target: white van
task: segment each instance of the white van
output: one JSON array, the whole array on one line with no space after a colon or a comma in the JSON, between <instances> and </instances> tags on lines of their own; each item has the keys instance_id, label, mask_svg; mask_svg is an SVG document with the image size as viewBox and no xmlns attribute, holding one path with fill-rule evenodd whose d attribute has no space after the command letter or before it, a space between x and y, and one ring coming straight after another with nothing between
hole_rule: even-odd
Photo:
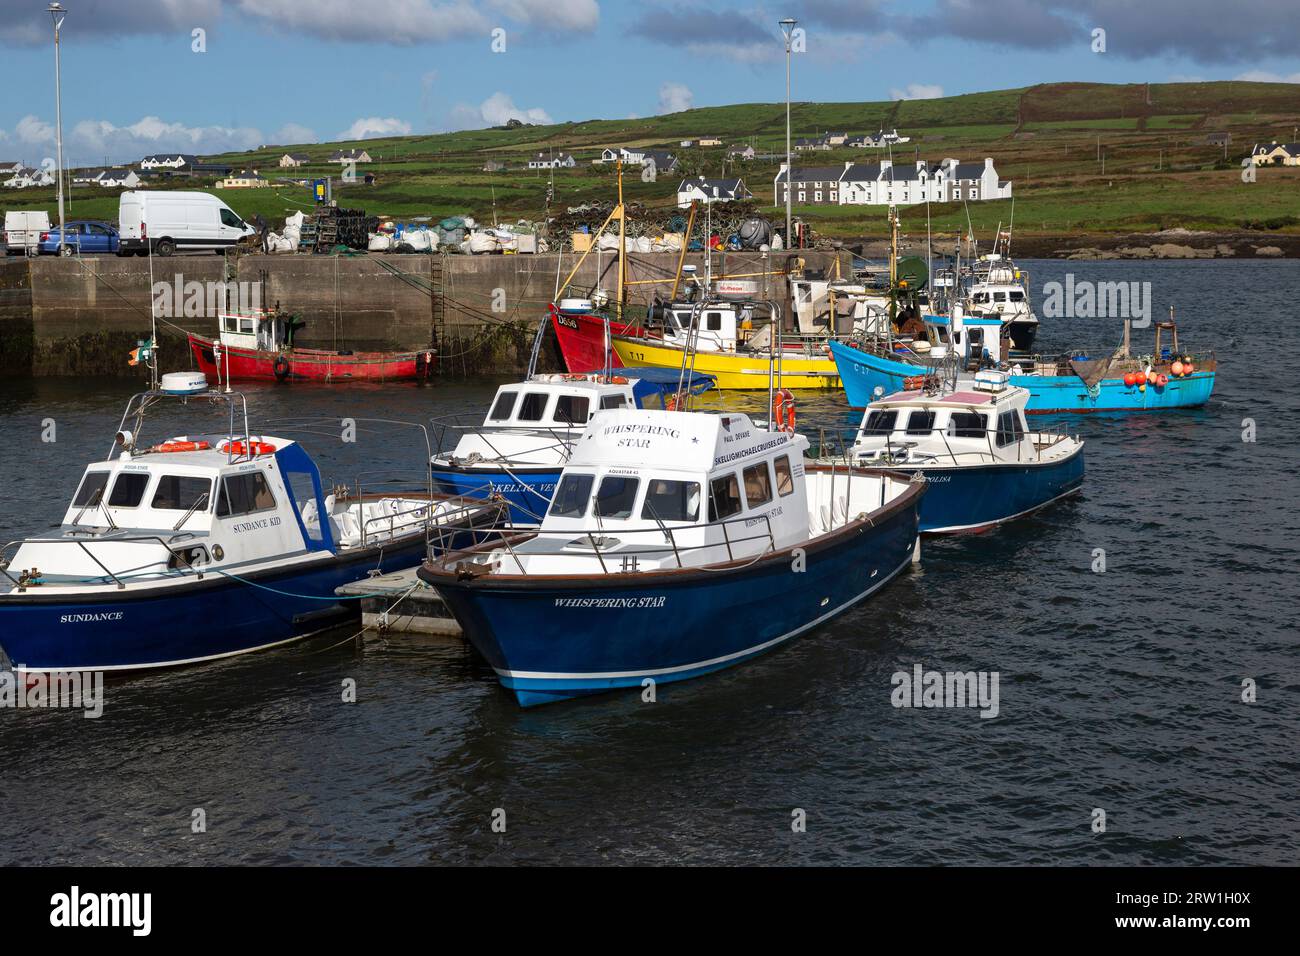
<instances>
[{"instance_id":1,"label":"white van","mask_svg":"<svg viewBox=\"0 0 1300 956\"><path fill-rule=\"evenodd\" d=\"M216 196L200 191L125 191L120 195L119 216L120 244L121 255L146 255L151 247L154 255L169 256L180 250L213 251L220 253L255 231Z\"/></svg>"},{"instance_id":2,"label":"white van","mask_svg":"<svg viewBox=\"0 0 1300 956\"><path fill-rule=\"evenodd\" d=\"M48 213L41 211L6 211L4 221L4 237L7 254L20 254L25 253L35 255L38 250L42 234L47 232L52 228Z\"/></svg>"}]
</instances>

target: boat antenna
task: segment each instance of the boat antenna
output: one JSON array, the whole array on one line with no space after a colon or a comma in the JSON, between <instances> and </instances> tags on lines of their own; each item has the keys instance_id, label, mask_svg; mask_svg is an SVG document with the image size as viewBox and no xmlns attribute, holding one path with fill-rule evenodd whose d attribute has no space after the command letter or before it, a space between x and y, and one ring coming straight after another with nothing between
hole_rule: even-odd
<instances>
[{"instance_id":1,"label":"boat antenna","mask_svg":"<svg viewBox=\"0 0 1300 956\"><path fill-rule=\"evenodd\" d=\"M157 390L159 386L157 351L157 303L154 291L153 254L153 243L146 240L148 259L150 291L150 308L151 334L148 353L149 357L148 366L150 370L150 390Z\"/></svg>"}]
</instances>

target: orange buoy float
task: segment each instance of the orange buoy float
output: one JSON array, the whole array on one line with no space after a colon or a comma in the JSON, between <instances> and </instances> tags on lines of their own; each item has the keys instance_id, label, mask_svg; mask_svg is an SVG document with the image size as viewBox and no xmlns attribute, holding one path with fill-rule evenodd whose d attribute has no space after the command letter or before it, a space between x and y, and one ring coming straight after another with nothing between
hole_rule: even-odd
<instances>
[{"instance_id":1,"label":"orange buoy float","mask_svg":"<svg viewBox=\"0 0 1300 956\"><path fill-rule=\"evenodd\" d=\"M1163 388L1167 385L1169 380L1167 375L1163 374L1157 375L1156 383L1158 387Z\"/></svg>"},{"instance_id":2,"label":"orange buoy float","mask_svg":"<svg viewBox=\"0 0 1300 956\"><path fill-rule=\"evenodd\" d=\"M779 431L791 433L795 431L796 418L795 401L791 392L787 389L782 389L774 393L772 415L773 421Z\"/></svg>"},{"instance_id":3,"label":"orange buoy float","mask_svg":"<svg viewBox=\"0 0 1300 956\"><path fill-rule=\"evenodd\" d=\"M1184 374L1189 375L1193 374L1195 370L1195 366L1189 360L1184 363Z\"/></svg>"},{"instance_id":4,"label":"orange buoy float","mask_svg":"<svg viewBox=\"0 0 1300 956\"><path fill-rule=\"evenodd\" d=\"M169 441L156 446L155 451L163 453L188 452L207 450L211 447L208 442L202 441Z\"/></svg>"},{"instance_id":5,"label":"orange buoy float","mask_svg":"<svg viewBox=\"0 0 1300 956\"><path fill-rule=\"evenodd\" d=\"M1181 377L1184 373L1184 364L1179 360L1175 359L1171 365L1170 369L1174 377Z\"/></svg>"},{"instance_id":6,"label":"orange buoy float","mask_svg":"<svg viewBox=\"0 0 1300 956\"><path fill-rule=\"evenodd\" d=\"M225 453L238 455L249 454L253 456L271 454L276 451L276 446L269 443L257 441L251 441L248 446L250 450L246 450L245 443L241 441L227 441L221 446L220 450Z\"/></svg>"},{"instance_id":7,"label":"orange buoy float","mask_svg":"<svg viewBox=\"0 0 1300 956\"><path fill-rule=\"evenodd\" d=\"M1126 387L1131 387L1137 384L1137 377L1136 373L1129 372L1123 376L1123 380Z\"/></svg>"}]
</instances>

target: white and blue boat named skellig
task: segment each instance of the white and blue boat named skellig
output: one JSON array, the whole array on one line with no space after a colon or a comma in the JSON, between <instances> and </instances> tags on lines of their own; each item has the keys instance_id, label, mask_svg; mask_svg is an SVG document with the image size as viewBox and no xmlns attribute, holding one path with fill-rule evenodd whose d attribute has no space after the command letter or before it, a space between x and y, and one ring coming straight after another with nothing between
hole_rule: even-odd
<instances>
[{"instance_id":1,"label":"white and blue boat named skellig","mask_svg":"<svg viewBox=\"0 0 1300 956\"><path fill-rule=\"evenodd\" d=\"M491 505L436 497L429 490L370 494L358 488L326 490L316 465L302 446L288 438L250 433L243 396L209 392L201 374L163 375L161 387L132 397L110 456L86 469L57 532L8 544L0 552L0 648L17 671L129 670L189 664L266 648L323 630L352 614L356 608L335 596L335 587L380 573L410 567L426 557L430 534L466 535L497 520ZM230 428L222 434L184 435L147 446L139 437L146 413L168 398L190 403L227 402Z\"/></svg>"},{"instance_id":2,"label":"white and blue boat named skellig","mask_svg":"<svg viewBox=\"0 0 1300 956\"><path fill-rule=\"evenodd\" d=\"M1008 385L1006 372L987 370L977 373L969 388L940 390L916 389L887 396L869 404L851 450L851 461L864 467L905 471L924 478L929 488L920 506L920 530L926 534L979 533L1080 492L1084 473L1083 440L1064 433L1028 432L1024 415L1030 394L1024 389Z\"/></svg>"},{"instance_id":3,"label":"white and blue boat named skellig","mask_svg":"<svg viewBox=\"0 0 1300 956\"><path fill-rule=\"evenodd\" d=\"M431 463L434 488L445 494L485 498L496 495L507 503L513 527L536 528L548 508L562 470L575 443L596 411L621 408L662 409L713 387L711 375L645 367L628 376L608 374L541 374L499 388L482 423L461 424L453 418L435 420L435 439L439 448L456 438L455 448L434 453Z\"/></svg>"},{"instance_id":4,"label":"white and blue boat named skellig","mask_svg":"<svg viewBox=\"0 0 1300 956\"><path fill-rule=\"evenodd\" d=\"M419 577L438 589L473 643L524 707L621 688L696 677L752 658L840 614L873 594L910 564L918 541L918 509L926 484L899 473L873 473L805 463L806 438L791 433L764 431L743 414L618 410L596 412L574 450L538 532L508 535L499 543L445 554L421 567Z\"/></svg>"}]
</instances>

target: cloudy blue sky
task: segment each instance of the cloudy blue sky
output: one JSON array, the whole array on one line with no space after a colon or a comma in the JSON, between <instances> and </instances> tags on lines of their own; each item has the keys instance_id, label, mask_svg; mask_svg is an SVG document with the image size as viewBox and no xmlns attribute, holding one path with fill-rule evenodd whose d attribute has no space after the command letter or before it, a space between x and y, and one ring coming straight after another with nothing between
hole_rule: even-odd
<instances>
[{"instance_id":1,"label":"cloudy blue sky","mask_svg":"<svg viewBox=\"0 0 1300 956\"><path fill-rule=\"evenodd\" d=\"M497 125L512 117L534 122L645 116L699 106L784 99L784 53L776 23L782 16L796 16L806 31L806 48L794 61L795 100L842 101L925 97L1056 81L1166 81L1233 78L1300 82L1300 0L774 0L698 3L675 0L65 0L63 86L65 144L70 166L135 159L150 151L172 149L196 152ZM46 0L0 0L0 53L6 92L0 103L0 159L36 164L52 153L54 110L52 31ZM1092 30L1106 30L1106 52L1092 52ZM195 52L194 30L203 30L204 52Z\"/></svg>"}]
</instances>

